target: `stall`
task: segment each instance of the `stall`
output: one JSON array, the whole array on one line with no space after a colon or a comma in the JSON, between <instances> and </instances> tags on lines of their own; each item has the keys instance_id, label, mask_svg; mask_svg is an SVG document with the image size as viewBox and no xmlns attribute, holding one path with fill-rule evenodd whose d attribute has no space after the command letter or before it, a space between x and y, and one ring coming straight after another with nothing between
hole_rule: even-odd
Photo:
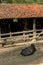
<instances>
[{"instance_id":1,"label":"stall","mask_svg":"<svg viewBox=\"0 0 43 65\"><path fill-rule=\"evenodd\" d=\"M39 42L43 43L43 5L37 5L39 4L35 5L37 4L33 5L35 4L28 5L30 4L0 4L0 43L7 42L5 43L10 44L10 41L12 45L13 43L18 44L20 43L23 44L31 43L29 44L34 43L38 43L36 42L41 43Z\"/></svg>"}]
</instances>

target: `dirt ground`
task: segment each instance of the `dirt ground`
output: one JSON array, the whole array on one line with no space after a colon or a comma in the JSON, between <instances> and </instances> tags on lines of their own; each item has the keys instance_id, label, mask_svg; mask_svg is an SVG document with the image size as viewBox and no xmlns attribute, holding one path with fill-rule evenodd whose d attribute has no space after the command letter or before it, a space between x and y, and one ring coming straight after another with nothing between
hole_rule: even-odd
<instances>
[{"instance_id":1,"label":"dirt ground","mask_svg":"<svg viewBox=\"0 0 43 65\"><path fill-rule=\"evenodd\" d=\"M43 44L35 44L36 50L36 51L33 55L24 57L25 56L21 56L20 53L22 49L28 46L29 45L24 45L11 47L6 48L8 47L4 48L0 48L0 65L43 65Z\"/></svg>"}]
</instances>

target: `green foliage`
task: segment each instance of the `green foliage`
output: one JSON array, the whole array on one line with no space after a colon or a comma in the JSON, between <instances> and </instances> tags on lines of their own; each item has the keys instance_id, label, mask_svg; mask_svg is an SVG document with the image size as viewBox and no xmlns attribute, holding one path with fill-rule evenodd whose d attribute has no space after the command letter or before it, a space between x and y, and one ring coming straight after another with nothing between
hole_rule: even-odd
<instances>
[{"instance_id":1,"label":"green foliage","mask_svg":"<svg viewBox=\"0 0 43 65\"><path fill-rule=\"evenodd\" d=\"M3 2L6 3L39 3L43 4L43 0L1 0L0 1L2 1L3 4Z\"/></svg>"},{"instance_id":2,"label":"green foliage","mask_svg":"<svg viewBox=\"0 0 43 65\"><path fill-rule=\"evenodd\" d=\"M8 3L13 3L13 0L5 0L7 4Z\"/></svg>"},{"instance_id":3,"label":"green foliage","mask_svg":"<svg viewBox=\"0 0 43 65\"><path fill-rule=\"evenodd\" d=\"M13 22L18 22L18 19L15 18L14 20L13 18Z\"/></svg>"},{"instance_id":4,"label":"green foliage","mask_svg":"<svg viewBox=\"0 0 43 65\"><path fill-rule=\"evenodd\" d=\"M25 0L6 0L6 3L26 3Z\"/></svg>"}]
</instances>

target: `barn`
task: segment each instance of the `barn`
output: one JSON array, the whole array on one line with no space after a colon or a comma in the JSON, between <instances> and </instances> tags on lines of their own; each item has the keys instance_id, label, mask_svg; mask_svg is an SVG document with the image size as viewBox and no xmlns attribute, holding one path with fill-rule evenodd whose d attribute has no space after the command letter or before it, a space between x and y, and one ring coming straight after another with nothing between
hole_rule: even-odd
<instances>
[{"instance_id":1,"label":"barn","mask_svg":"<svg viewBox=\"0 0 43 65\"><path fill-rule=\"evenodd\" d=\"M22 43L20 44L25 44L25 41L26 42L31 44L32 43L37 43L35 42L41 43L39 42L43 43L43 5L35 4L0 4L0 43L5 43L9 44L12 43L10 44L16 43L14 44ZM9 42L10 42L10 43L9 43ZM24 43L23 43L23 42L24 42Z\"/></svg>"}]
</instances>

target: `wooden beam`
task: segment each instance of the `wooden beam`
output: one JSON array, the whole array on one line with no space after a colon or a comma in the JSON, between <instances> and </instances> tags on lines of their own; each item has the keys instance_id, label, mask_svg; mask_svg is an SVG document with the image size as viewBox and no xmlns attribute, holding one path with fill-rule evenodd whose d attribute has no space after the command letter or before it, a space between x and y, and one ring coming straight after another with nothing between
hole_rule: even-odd
<instances>
[{"instance_id":1,"label":"wooden beam","mask_svg":"<svg viewBox=\"0 0 43 65\"><path fill-rule=\"evenodd\" d=\"M33 38L36 43L36 21L37 20L33 19Z\"/></svg>"},{"instance_id":2,"label":"wooden beam","mask_svg":"<svg viewBox=\"0 0 43 65\"><path fill-rule=\"evenodd\" d=\"M11 27L9 23L9 27L10 37L12 36L11 33Z\"/></svg>"},{"instance_id":3,"label":"wooden beam","mask_svg":"<svg viewBox=\"0 0 43 65\"><path fill-rule=\"evenodd\" d=\"M1 25L0 27L0 43L1 41Z\"/></svg>"},{"instance_id":4,"label":"wooden beam","mask_svg":"<svg viewBox=\"0 0 43 65\"><path fill-rule=\"evenodd\" d=\"M24 19L24 29L26 32L27 28L27 19Z\"/></svg>"}]
</instances>

